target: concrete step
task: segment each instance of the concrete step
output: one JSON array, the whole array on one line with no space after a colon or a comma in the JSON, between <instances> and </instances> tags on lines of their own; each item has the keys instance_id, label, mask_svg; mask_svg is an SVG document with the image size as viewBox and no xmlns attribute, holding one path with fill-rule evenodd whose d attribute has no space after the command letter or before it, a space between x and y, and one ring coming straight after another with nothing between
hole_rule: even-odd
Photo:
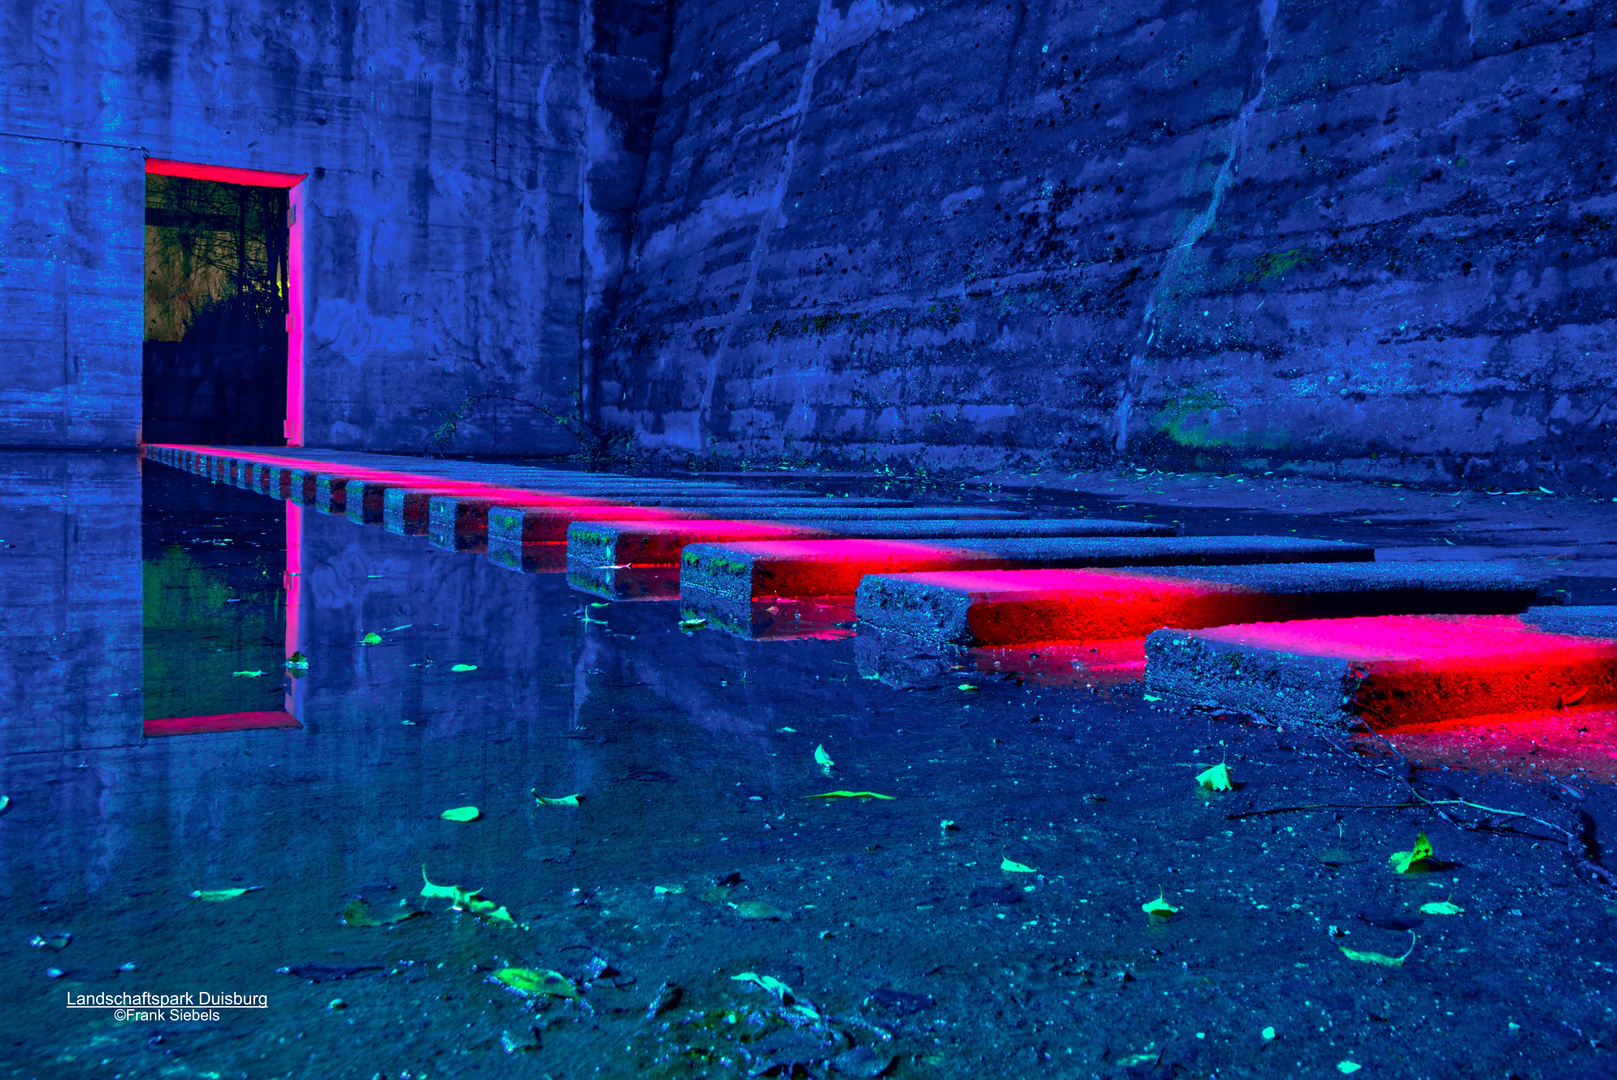
<instances>
[{"instance_id":1,"label":"concrete step","mask_svg":"<svg viewBox=\"0 0 1617 1080\"><path fill-rule=\"evenodd\" d=\"M1193 629L1236 623L1390 614L1457 613L1521 613L1538 599L1538 588L1508 567L1473 563L1325 563L1212 568L993 570L866 576L858 589L856 608L861 622L938 643L991 646L1053 641L1093 641L1140 637L1162 627Z\"/></svg>"},{"instance_id":2,"label":"concrete step","mask_svg":"<svg viewBox=\"0 0 1617 1080\"><path fill-rule=\"evenodd\" d=\"M1107 537L1068 539L1015 539L964 541L948 544L852 539L695 544L684 548L681 566L681 598L745 604L770 597L852 596L865 575L954 570L1169 565L1221 565L1243 563L1372 561L1374 549L1364 545L1286 537Z\"/></svg>"},{"instance_id":3,"label":"concrete step","mask_svg":"<svg viewBox=\"0 0 1617 1080\"><path fill-rule=\"evenodd\" d=\"M1042 538L1129 535L1172 535L1171 526L1099 519L1027 519L863 520L852 514L840 520L814 519L800 522L699 520L672 522L605 521L575 523L568 531L568 583L581 590L618 599L667 598L677 594L677 575L652 569L677 567L683 548L694 543L824 539L846 537L905 540Z\"/></svg>"},{"instance_id":4,"label":"concrete step","mask_svg":"<svg viewBox=\"0 0 1617 1080\"><path fill-rule=\"evenodd\" d=\"M1391 616L1247 624L1195 630L1161 629L1147 636L1146 687L1257 714L1279 722L1347 728L1364 722L1377 730L1441 724L1493 714L1551 712L1568 707L1608 707L1617 702L1617 639L1550 632L1514 615L1397 615Z\"/></svg>"},{"instance_id":5,"label":"concrete step","mask_svg":"<svg viewBox=\"0 0 1617 1080\"><path fill-rule=\"evenodd\" d=\"M910 540L1080 537L1125 535L1168 536L1175 532L1172 526L1097 519L914 520L864 519L854 513L835 520L814 516L802 521L764 520L692 520L669 522L601 521L574 524L568 531L569 559L596 566L677 564L684 546L695 543L847 537Z\"/></svg>"},{"instance_id":6,"label":"concrete step","mask_svg":"<svg viewBox=\"0 0 1617 1080\"><path fill-rule=\"evenodd\" d=\"M491 511L501 506L524 512L520 522L513 521L510 516L497 516L498 526L494 535L508 543L532 543L565 540L567 528L580 517L574 516L559 528L560 536L533 536L536 531L556 528L560 519L573 509L587 512L589 517L615 508L628 512L657 512L676 511L693 514L744 510L755 503L754 499L729 500L683 496L648 495L636 497L633 504L605 499L583 502L569 499L527 498L489 498L472 495L433 496L429 501L428 534L430 543L448 550L463 551L488 550ZM800 501L806 511L824 500L771 499L777 505L791 506ZM558 512L546 519L545 511ZM520 541L515 535L518 528L522 529Z\"/></svg>"}]
</instances>

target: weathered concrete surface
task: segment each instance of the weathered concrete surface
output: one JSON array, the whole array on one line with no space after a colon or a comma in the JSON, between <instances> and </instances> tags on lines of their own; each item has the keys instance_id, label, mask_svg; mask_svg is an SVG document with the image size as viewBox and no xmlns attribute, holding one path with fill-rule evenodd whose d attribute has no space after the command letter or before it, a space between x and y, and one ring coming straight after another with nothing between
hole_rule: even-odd
<instances>
[{"instance_id":1,"label":"weathered concrete surface","mask_svg":"<svg viewBox=\"0 0 1617 1080\"><path fill-rule=\"evenodd\" d=\"M1352 5L1269 1L1230 5L1043 0L1007 5L889 0L788 0L772 5L680 4L629 274L601 394L603 415L668 454L912 456L963 466L1121 460L1265 468L1288 459L1337 475L1549 483L1549 477L1615 494L1607 444L1614 403L1613 176L1607 133L1617 100L1617 5L1460 0Z\"/></svg>"},{"instance_id":2,"label":"weathered concrete surface","mask_svg":"<svg viewBox=\"0 0 1617 1080\"><path fill-rule=\"evenodd\" d=\"M470 0L291 6L256 0L203 9L148 0L18 0L0 13L0 67L7 73L0 105L0 352L0 445L133 446L140 424L144 156L306 174L306 441L311 445L416 451L455 414L455 451L547 452L572 448L575 439L541 410L509 401L515 397L572 417L580 390L583 311L604 306L638 188L649 115L660 81L663 0L547 0L497 7Z\"/></svg>"},{"instance_id":3,"label":"weathered concrete surface","mask_svg":"<svg viewBox=\"0 0 1617 1080\"><path fill-rule=\"evenodd\" d=\"M1547 712L1575 704L1587 708L1617 702L1617 640L1548 632L1510 615L1424 615L1256 623L1195 630L1159 629L1146 637L1146 687L1266 716L1278 721L1344 727L1362 721L1377 727L1443 723L1491 714Z\"/></svg>"},{"instance_id":4,"label":"weathered concrete surface","mask_svg":"<svg viewBox=\"0 0 1617 1080\"><path fill-rule=\"evenodd\" d=\"M1087 537L983 539L963 539L930 543L908 541L852 539L761 541L687 544L681 555L681 596L689 600L704 594L744 604L770 597L853 596L866 575L1005 569L1188 565L1211 566L1235 564L1373 562L1375 549L1366 545L1280 536L1233 536L1199 537L1136 535L1157 526L1120 522L1094 521Z\"/></svg>"},{"instance_id":5,"label":"weathered concrete surface","mask_svg":"<svg viewBox=\"0 0 1617 1080\"><path fill-rule=\"evenodd\" d=\"M860 583L855 609L860 621L881 629L948 644L1005 646L1027 642L1108 640L1144 636L1161 627L1191 629L1240 623L1415 613L1521 613L1540 598L1536 585L1499 564L1459 563L1353 563L1240 566L1187 569L990 571L866 576Z\"/></svg>"}]
</instances>

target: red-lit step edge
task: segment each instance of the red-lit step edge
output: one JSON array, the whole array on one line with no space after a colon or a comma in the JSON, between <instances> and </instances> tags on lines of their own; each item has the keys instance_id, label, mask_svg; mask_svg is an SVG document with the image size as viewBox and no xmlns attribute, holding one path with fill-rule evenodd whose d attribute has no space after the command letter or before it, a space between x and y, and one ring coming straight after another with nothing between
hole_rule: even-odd
<instances>
[{"instance_id":1,"label":"red-lit step edge","mask_svg":"<svg viewBox=\"0 0 1617 1080\"><path fill-rule=\"evenodd\" d=\"M761 498L776 507L806 515L814 513L817 509L858 507L881 509L898 505L895 500L876 498L832 498L828 496L762 493L739 496L703 494L673 484L665 488L644 488L623 493L623 499L642 509L676 510L692 517L736 512L757 506ZM516 531L508 520L497 533L490 533L489 514L500 504L500 500L467 499L456 500L445 497L432 499L429 515L429 538L434 545L453 550L487 550L488 543L498 537L504 540ZM525 520L521 526L524 536L535 531L535 523ZM564 527L561 539L565 540L567 531Z\"/></svg>"},{"instance_id":2,"label":"red-lit step edge","mask_svg":"<svg viewBox=\"0 0 1617 1080\"><path fill-rule=\"evenodd\" d=\"M948 545L897 541L852 539L696 544L684 547L681 565L681 599L688 602L750 603L776 597L853 596L865 575L937 571L1147 565L1225 565L1235 563L1372 561L1374 549L1364 545L1286 537L1125 537L1012 539L959 542Z\"/></svg>"},{"instance_id":3,"label":"red-lit step edge","mask_svg":"<svg viewBox=\"0 0 1617 1080\"><path fill-rule=\"evenodd\" d=\"M859 619L878 628L941 643L971 646L1005 646L1040 642L1139 639L1143 662L1143 636L1162 627L1194 629L1237 623L1389 614L1522 613L1538 599L1538 588L1508 568L1474 563L1324 563L1210 568L989 570L866 576L859 588L855 607Z\"/></svg>"},{"instance_id":4,"label":"red-lit step edge","mask_svg":"<svg viewBox=\"0 0 1617 1080\"><path fill-rule=\"evenodd\" d=\"M1169 536L1175 531L1168 525L1099 519L1064 519L964 518L948 507L933 507L932 520L878 518L854 512L822 518L814 507L796 511L804 519L796 521L722 521L646 522L600 521L575 524L568 532L567 564L570 584L584 591L621 598L627 595L677 595L678 565L684 548L695 543L851 538L911 541L930 540L1086 537L1091 536Z\"/></svg>"},{"instance_id":5,"label":"red-lit step edge","mask_svg":"<svg viewBox=\"0 0 1617 1080\"><path fill-rule=\"evenodd\" d=\"M351 481L383 483L384 501L394 493L417 496L425 519L432 498L441 497L493 504L575 511L579 514L605 513L670 517L680 516L678 511L649 510L628 506L617 500L561 491L535 490L386 469L375 469L348 463L253 451L216 452L207 448L163 446L154 449L179 452L182 465L205 476L246 486L247 479L257 468L285 470L280 488L295 502L309 504L331 513L346 513L346 488ZM557 532L564 536L564 524Z\"/></svg>"},{"instance_id":6,"label":"red-lit step edge","mask_svg":"<svg viewBox=\"0 0 1617 1080\"><path fill-rule=\"evenodd\" d=\"M1195 630L1161 629L1147 637L1146 687L1265 716L1277 721L1345 728L1363 723L1378 731L1446 724L1495 714L1550 713L1568 707L1609 707L1617 702L1617 639L1548 632L1517 615L1403 615L1249 624Z\"/></svg>"}]
</instances>

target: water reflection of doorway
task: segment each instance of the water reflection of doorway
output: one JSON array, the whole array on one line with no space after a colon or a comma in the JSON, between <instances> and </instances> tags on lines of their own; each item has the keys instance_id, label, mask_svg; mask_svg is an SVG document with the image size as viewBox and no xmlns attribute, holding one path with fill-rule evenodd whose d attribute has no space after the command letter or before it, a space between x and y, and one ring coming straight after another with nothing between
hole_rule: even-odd
<instances>
[{"instance_id":1,"label":"water reflection of doorway","mask_svg":"<svg viewBox=\"0 0 1617 1080\"><path fill-rule=\"evenodd\" d=\"M153 160L147 162L145 320L143 355L143 441L236 445L300 445L302 433L302 283L301 176Z\"/></svg>"},{"instance_id":2,"label":"water reflection of doorway","mask_svg":"<svg viewBox=\"0 0 1617 1080\"><path fill-rule=\"evenodd\" d=\"M142 658L143 735L150 737L300 726L302 684L286 670L286 658L297 650L300 630L302 508L199 479L169 468L149 465L142 470Z\"/></svg>"}]
</instances>

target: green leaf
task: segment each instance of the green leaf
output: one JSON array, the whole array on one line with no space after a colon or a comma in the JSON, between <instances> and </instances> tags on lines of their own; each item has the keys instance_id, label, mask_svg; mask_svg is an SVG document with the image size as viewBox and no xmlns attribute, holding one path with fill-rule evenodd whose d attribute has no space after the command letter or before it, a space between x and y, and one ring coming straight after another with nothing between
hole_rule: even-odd
<instances>
[{"instance_id":1,"label":"green leaf","mask_svg":"<svg viewBox=\"0 0 1617 1080\"><path fill-rule=\"evenodd\" d=\"M372 927L398 923L427 913L418 909L402 906L386 909L382 915L375 915L363 899L355 899L346 906L342 914L344 924L353 927Z\"/></svg>"},{"instance_id":2,"label":"green leaf","mask_svg":"<svg viewBox=\"0 0 1617 1080\"><path fill-rule=\"evenodd\" d=\"M1162 700L1160 696L1147 693L1143 694L1143 700L1150 702L1156 702Z\"/></svg>"},{"instance_id":3,"label":"green leaf","mask_svg":"<svg viewBox=\"0 0 1617 1080\"><path fill-rule=\"evenodd\" d=\"M829 777L834 763L828 752L825 749L823 745L818 745L814 752L814 759L821 768L823 773Z\"/></svg>"},{"instance_id":4,"label":"green leaf","mask_svg":"<svg viewBox=\"0 0 1617 1080\"><path fill-rule=\"evenodd\" d=\"M807 798L827 799L834 798L857 798L887 800L892 800L896 797L881 794L869 791L834 790L829 792L805 796Z\"/></svg>"},{"instance_id":5,"label":"green leaf","mask_svg":"<svg viewBox=\"0 0 1617 1080\"><path fill-rule=\"evenodd\" d=\"M579 806L580 794L574 794L556 798L549 798L538 795L536 791L531 792L538 805L547 806Z\"/></svg>"},{"instance_id":6,"label":"green leaf","mask_svg":"<svg viewBox=\"0 0 1617 1080\"><path fill-rule=\"evenodd\" d=\"M1419 909L1424 914L1451 916L1465 913L1465 908L1446 900L1437 902L1430 902L1422 905Z\"/></svg>"},{"instance_id":7,"label":"green leaf","mask_svg":"<svg viewBox=\"0 0 1617 1080\"><path fill-rule=\"evenodd\" d=\"M422 872L424 886L420 893L423 898L444 898L452 900L455 906L465 906L476 896L484 890L474 890L469 892L457 886L452 885L446 886L435 885L426 878L424 866Z\"/></svg>"},{"instance_id":8,"label":"green leaf","mask_svg":"<svg viewBox=\"0 0 1617 1080\"><path fill-rule=\"evenodd\" d=\"M557 972L545 969L505 968L495 973L490 977L523 996L532 997L541 995L573 999L577 999L580 995L576 985Z\"/></svg>"},{"instance_id":9,"label":"green leaf","mask_svg":"<svg viewBox=\"0 0 1617 1080\"><path fill-rule=\"evenodd\" d=\"M217 890L194 890L189 894L192 898L204 901L217 902L237 898L249 892L261 890L262 886L251 886L251 887Z\"/></svg>"},{"instance_id":10,"label":"green leaf","mask_svg":"<svg viewBox=\"0 0 1617 1080\"><path fill-rule=\"evenodd\" d=\"M679 626L684 629L692 629L705 626L708 621L704 618L686 618L679 621Z\"/></svg>"},{"instance_id":11,"label":"green leaf","mask_svg":"<svg viewBox=\"0 0 1617 1080\"><path fill-rule=\"evenodd\" d=\"M1389 857L1389 862L1397 873L1404 874L1413 869L1434 869L1433 847L1423 830L1418 836L1411 851L1394 852Z\"/></svg>"},{"instance_id":12,"label":"green leaf","mask_svg":"<svg viewBox=\"0 0 1617 1080\"><path fill-rule=\"evenodd\" d=\"M785 912L761 900L745 900L736 902L731 902L727 905L741 918L752 920L778 920L787 916Z\"/></svg>"},{"instance_id":13,"label":"green leaf","mask_svg":"<svg viewBox=\"0 0 1617 1080\"><path fill-rule=\"evenodd\" d=\"M973 684L966 683L958 684L957 689L961 691L975 691L979 688Z\"/></svg>"},{"instance_id":14,"label":"green leaf","mask_svg":"<svg viewBox=\"0 0 1617 1080\"><path fill-rule=\"evenodd\" d=\"M1007 857L1002 857L1001 870L1006 872L1021 873L1036 873L1037 871L1032 867L1022 863L1011 860Z\"/></svg>"},{"instance_id":15,"label":"green leaf","mask_svg":"<svg viewBox=\"0 0 1617 1080\"><path fill-rule=\"evenodd\" d=\"M455 672L467 672L477 670L477 665L461 663L452 664L450 671Z\"/></svg>"},{"instance_id":16,"label":"green leaf","mask_svg":"<svg viewBox=\"0 0 1617 1080\"><path fill-rule=\"evenodd\" d=\"M458 822L470 822L478 820L481 816L479 808L472 806L467 806L449 809L442 812L441 817L446 820Z\"/></svg>"},{"instance_id":17,"label":"green leaf","mask_svg":"<svg viewBox=\"0 0 1617 1080\"><path fill-rule=\"evenodd\" d=\"M247 677L254 678L264 676L267 672L260 670L243 670L231 672L233 677Z\"/></svg>"},{"instance_id":18,"label":"green leaf","mask_svg":"<svg viewBox=\"0 0 1617 1080\"><path fill-rule=\"evenodd\" d=\"M387 629L385 633L392 633L411 628L414 624L402 624L402 625Z\"/></svg>"},{"instance_id":19,"label":"green leaf","mask_svg":"<svg viewBox=\"0 0 1617 1080\"><path fill-rule=\"evenodd\" d=\"M1166 919L1177 913L1180 909L1168 903L1165 899L1165 894L1159 892L1159 897L1140 906L1149 917Z\"/></svg>"},{"instance_id":20,"label":"green leaf","mask_svg":"<svg viewBox=\"0 0 1617 1080\"><path fill-rule=\"evenodd\" d=\"M380 635L374 632L367 632L362 639L363 645L373 645L382 643L383 639Z\"/></svg>"},{"instance_id":21,"label":"green leaf","mask_svg":"<svg viewBox=\"0 0 1617 1080\"><path fill-rule=\"evenodd\" d=\"M1344 1059L1343 1061L1338 1062L1336 1067L1338 1071L1344 1074L1351 1074L1360 1070L1363 1066L1353 1061Z\"/></svg>"},{"instance_id":22,"label":"green leaf","mask_svg":"<svg viewBox=\"0 0 1617 1080\"><path fill-rule=\"evenodd\" d=\"M819 1020L819 1015L812 1005L796 999L794 990L788 985L773 977L752 972L744 972L730 978L734 981L756 985L775 997L783 1009L809 1020Z\"/></svg>"},{"instance_id":23,"label":"green leaf","mask_svg":"<svg viewBox=\"0 0 1617 1080\"><path fill-rule=\"evenodd\" d=\"M300 651L295 651L286 661L284 666L290 670L308 670L309 666L308 658Z\"/></svg>"},{"instance_id":24,"label":"green leaf","mask_svg":"<svg viewBox=\"0 0 1617 1080\"><path fill-rule=\"evenodd\" d=\"M1404 954L1397 956L1371 951L1362 951L1349 949L1344 946L1338 946L1344 955L1349 959L1360 962L1392 967L1402 966L1407 958L1412 954L1416 943L1416 935L1411 931L1411 944Z\"/></svg>"},{"instance_id":25,"label":"green leaf","mask_svg":"<svg viewBox=\"0 0 1617 1080\"><path fill-rule=\"evenodd\" d=\"M1213 791L1229 791L1234 790L1234 783L1226 764L1220 763L1200 773L1195 777L1196 781L1202 788Z\"/></svg>"},{"instance_id":26,"label":"green leaf","mask_svg":"<svg viewBox=\"0 0 1617 1080\"><path fill-rule=\"evenodd\" d=\"M2 813L9 807L11 800L9 796L0 796L0 813Z\"/></svg>"}]
</instances>

